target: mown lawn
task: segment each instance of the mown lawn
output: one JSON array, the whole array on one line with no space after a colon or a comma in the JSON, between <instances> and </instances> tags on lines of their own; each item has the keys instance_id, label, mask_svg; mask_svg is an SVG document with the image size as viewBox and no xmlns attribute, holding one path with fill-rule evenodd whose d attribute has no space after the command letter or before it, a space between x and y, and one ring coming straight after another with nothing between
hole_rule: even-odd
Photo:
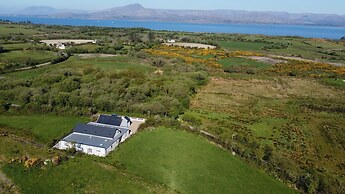
<instances>
[{"instance_id":1,"label":"mown lawn","mask_svg":"<svg viewBox=\"0 0 345 194\"><path fill-rule=\"evenodd\" d=\"M19 129L29 129L30 131L39 142L46 144L52 142L53 139L61 137L62 135L71 131L75 124L80 123L84 123L90 119L83 117L70 117L43 115L32 115L28 116L24 115L0 115L0 124L7 125L7 126Z\"/></svg>"},{"instance_id":2,"label":"mown lawn","mask_svg":"<svg viewBox=\"0 0 345 194\"><path fill-rule=\"evenodd\" d=\"M164 128L159 128L151 131L145 131L134 137L120 147L120 149L109 158L114 157L128 172L142 177L148 180L165 184L172 189L182 193L293 193L293 191L283 184L262 172L255 169L245 164L236 158L230 155L230 153L212 144L205 139L184 131L175 130Z\"/></svg>"}]
</instances>

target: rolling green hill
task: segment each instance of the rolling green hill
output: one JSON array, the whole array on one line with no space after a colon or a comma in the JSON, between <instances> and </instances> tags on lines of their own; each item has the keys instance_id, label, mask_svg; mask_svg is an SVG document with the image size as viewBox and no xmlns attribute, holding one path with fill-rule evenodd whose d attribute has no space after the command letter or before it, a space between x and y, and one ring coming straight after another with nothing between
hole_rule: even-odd
<instances>
[{"instance_id":1,"label":"rolling green hill","mask_svg":"<svg viewBox=\"0 0 345 194\"><path fill-rule=\"evenodd\" d=\"M158 128L141 132L133 137L104 159L85 155L70 159L66 162L58 166L45 166L28 170L21 165L12 165L6 164L2 170L13 179L17 186L21 187L23 193L88 193L92 192L99 193L107 193L115 191L122 193L224 193L294 193L294 191L268 175L245 164L221 148L196 135L184 131L165 128Z\"/></svg>"}]
</instances>

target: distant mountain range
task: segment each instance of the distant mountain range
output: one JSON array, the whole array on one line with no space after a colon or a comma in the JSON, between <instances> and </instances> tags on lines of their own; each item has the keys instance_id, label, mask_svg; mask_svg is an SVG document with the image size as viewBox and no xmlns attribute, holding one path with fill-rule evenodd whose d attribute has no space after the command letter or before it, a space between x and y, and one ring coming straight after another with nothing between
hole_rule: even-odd
<instances>
[{"instance_id":1,"label":"distant mountain range","mask_svg":"<svg viewBox=\"0 0 345 194\"><path fill-rule=\"evenodd\" d=\"M282 12L267 12L251 11L229 10L180 10L158 9L153 9L145 8L139 4L134 4L122 7L118 7L99 11L69 10L59 10L51 7L39 6L29 7L23 10L16 12L10 15L38 17L73 18L84 19L113 20L139 20L162 21L177 22L200 23L247 23L270 24L283 24L308 25L345 26L345 15L327 14L312 14L308 13L302 14Z\"/></svg>"}]
</instances>

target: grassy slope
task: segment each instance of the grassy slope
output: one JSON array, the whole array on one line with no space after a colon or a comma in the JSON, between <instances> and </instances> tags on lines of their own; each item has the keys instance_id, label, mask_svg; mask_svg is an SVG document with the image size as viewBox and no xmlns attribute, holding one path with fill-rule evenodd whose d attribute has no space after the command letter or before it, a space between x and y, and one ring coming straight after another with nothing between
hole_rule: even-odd
<instances>
[{"instance_id":1,"label":"grassy slope","mask_svg":"<svg viewBox=\"0 0 345 194\"><path fill-rule=\"evenodd\" d=\"M75 124L85 122L89 119L81 117L64 117L44 115L17 116L0 115L0 123L14 128L25 129L29 129L39 141L43 143L47 143L51 142L55 138L57 138L64 134L69 132L73 128Z\"/></svg>"},{"instance_id":2,"label":"grassy slope","mask_svg":"<svg viewBox=\"0 0 345 194\"><path fill-rule=\"evenodd\" d=\"M26 51L13 51L0 54L0 61L4 63L14 63L23 64L29 59L30 59L34 62L39 63L49 62L50 61L56 57L55 53L50 51L36 51L28 50Z\"/></svg>"},{"instance_id":3,"label":"grassy slope","mask_svg":"<svg viewBox=\"0 0 345 194\"><path fill-rule=\"evenodd\" d=\"M244 66L260 68L267 68L271 67L271 65L266 63L259 62L254 60L242 58L226 58L228 59L223 59L218 62L222 65L224 66L222 67L235 66Z\"/></svg>"},{"instance_id":4,"label":"grassy slope","mask_svg":"<svg viewBox=\"0 0 345 194\"><path fill-rule=\"evenodd\" d=\"M146 131L137 136L121 147L115 155L115 157L126 169L126 171L139 175L146 179L168 185L169 187L182 193L294 193L284 185L260 171L248 166L232 156L227 152L201 138L183 131L178 131L164 128L160 128L152 131Z\"/></svg>"},{"instance_id":5,"label":"grassy slope","mask_svg":"<svg viewBox=\"0 0 345 194\"><path fill-rule=\"evenodd\" d=\"M56 155L60 155L58 150L51 150L47 147L36 143L34 139L38 138L41 142L49 141L53 138L59 136L68 131L78 122L85 122L89 119L80 118L37 115L31 116L8 116L0 115L0 124L8 124L14 128L0 127L0 133L9 131L9 135L4 136L0 136L0 169L13 179L17 186L22 189L22 193L83 193L87 192L92 193L127 193L166 193L167 189L163 186L158 184L144 182L140 177L132 176L126 174L116 167L105 164L103 158L94 157L85 155L77 157L57 167L48 165L41 168L36 168L29 170L25 169L22 164L18 164L9 165L7 162L12 158L26 156L31 157L50 158ZM22 129L23 128L30 128L30 130ZM173 191L168 192L173 194Z\"/></svg>"},{"instance_id":6,"label":"grassy slope","mask_svg":"<svg viewBox=\"0 0 345 194\"><path fill-rule=\"evenodd\" d=\"M44 46L45 45L40 44L30 43L19 43L15 44L4 44L1 46L5 47L3 48L9 51L20 50L27 50L31 48L40 48Z\"/></svg>"},{"instance_id":7,"label":"grassy slope","mask_svg":"<svg viewBox=\"0 0 345 194\"><path fill-rule=\"evenodd\" d=\"M43 169L33 169L28 171L20 165L6 165L3 169L4 172L14 179L14 183L18 184L24 194L45 193L126 193L163 193L167 192L162 186L158 185L150 184L143 182L140 178L122 173L118 169L101 165L94 161L93 157L83 156L71 160L57 167L50 167L48 166Z\"/></svg>"},{"instance_id":8,"label":"grassy slope","mask_svg":"<svg viewBox=\"0 0 345 194\"><path fill-rule=\"evenodd\" d=\"M221 41L223 42L219 42L220 46L223 48L231 50L249 51L260 51L263 46L269 46L269 44L263 43L248 42L230 41Z\"/></svg>"},{"instance_id":9,"label":"grassy slope","mask_svg":"<svg viewBox=\"0 0 345 194\"><path fill-rule=\"evenodd\" d=\"M339 139L342 135L341 130L345 123L342 113L323 112L315 110L303 109L304 102L322 106L327 106L327 102L333 103L331 105L341 107L343 92L320 84L314 80L302 79L281 78L276 80L259 80L253 79L247 80L235 79L221 80L215 79L207 86L195 96L191 103L191 110L187 111L186 114L194 117L200 119L203 127L211 133L218 136L222 139L232 143L232 134L241 134L237 136L246 136L250 142L254 141L261 147L267 144L274 146L276 154L290 155L289 160L293 161L299 164L304 163L308 160L312 161L313 168L320 169L325 169L334 174L341 174L342 170L337 165L342 163L342 159L344 156ZM323 126L332 126L326 129L326 135L321 133ZM326 156L330 153L335 157L330 159ZM261 158L260 152L253 148L252 150L258 153ZM297 155L301 155L301 157L294 157Z\"/></svg>"},{"instance_id":10,"label":"grassy slope","mask_svg":"<svg viewBox=\"0 0 345 194\"><path fill-rule=\"evenodd\" d=\"M72 68L82 73L82 70L89 67L100 68L103 70L107 70L108 73L112 71L117 72L132 69L145 72L151 72L155 70L155 68L148 65L142 64L134 59L130 59L129 57L125 56L114 57L108 58L98 58L82 59L76 56L74 56L66 61L58 64L42 67L35 69L17 72L10 73L5 75L5 76L17 78L31 78L36 76L44 72L51 71L57 68L63 69L64 68Z\"/></svg>"},{"instance_id":11,"label":"grassy slope","mask_svg":"<svg viewBox=\"0 0 345 194\"><path fill-rule=\"evenodd\" d=\"M28 171L21 165L13 165L5 164L2 169L22 189L22 193L82 193L86 192L105 193L171 193L175 192L188 193L251 193L255 192L264 193L294 193L291 189L264 173L248 166L232 156L227 152L216 146L211 144L204 139L184 131L173 130L164 128L160 128L153 131L145 131L135 136L106 158L101 158L83 155L69 160L58 167L48 166L32 169ZM15 154L9 154L11 150L5 149L0 149L0 156L11 157L24 155L44 157L51 157L55 153L45 148L37 147L25 143L16 146L16 141L9 137L0 137L2 143L6 143L9 148L16 150ZM69 118L56 118L36 115L35 118L40 118L40 123L25 117L7 117L1 116L1 118L15 122L26 119L28 123L37 123L34 129L40 131L39 135L45 136L44 130L41 125L53 129L56 123L72 122ZM15 125L20 128L21 124ZM51 120L49 122L43 120Z\"/></svg>"},{"instance_id":12,"label":"grassy slope","mask_svg":"<svg viewBox=\"0 0 345 194\"><path fill-rule=\"evenodd\" d=\"M288 56L294 55L295 56L301 56L305 58L313 60L317 59L323 61L335 62L339 62L344 63L343 60L336 60L332 59L333 55L327 54L328 53L334 53L340 57L345 58L345 51L344 43L338 43L326 40L318 39L293 38L287 37L265 37L249 35L244 35L245 39L253 41L256 40L265 40L271 43L249 42L245 42L231 40L218 42L222 48L227 49L232 51L236 50L245 51L255 51L260 53L269 54ZM276 43L280 43L289 44L288 48L263 50L262 49L263 46L271 46ZM327 59L322 59L322 57L327 57Z\"/></svg>"}]
</instances>

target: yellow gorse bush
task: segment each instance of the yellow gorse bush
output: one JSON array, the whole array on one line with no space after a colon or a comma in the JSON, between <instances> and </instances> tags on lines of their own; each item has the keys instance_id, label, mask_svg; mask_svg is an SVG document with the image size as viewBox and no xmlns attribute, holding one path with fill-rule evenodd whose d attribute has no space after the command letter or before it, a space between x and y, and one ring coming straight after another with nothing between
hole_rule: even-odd
<instances>
[{"instance_id":1,"label":"yellow gorse bush","mask_svg":"<svg viewBox=\"0 0 345 194\"><path fill-rule=\"evenodd\" d=\"M308 75L314 77L325 77L329 75L331 72L331 74L335 74L340 76L344 76L345 74L345 67L340 67L325 63L320 63L316 62L304 61L292 60L287 63L280 63L275 65L271 70L272 72L279 73L285 73L294 72L303 74Z\"/></svg>"},{"instance_id":2,"label":"yellow gorse bush","mask_svg":"<svg viewBox=\"0 0 345 194\"><path fill-rule=\"evenodd\" d=\"M231 57L246 56L261 56L260 54L252 52L243 51L227 52L222 49L212 49L190 48L186 48L177 46L173 46L161 45L161 46L154 48L144 50L148 53L155 56L158 56L166 58L177 58L182 60L190 64L197 63L206 65L212 67L220 68L222 64L219 64L218 60ZM210 56L207 58L203 58L200 56Z\"/></svg>"}]
</instances>

